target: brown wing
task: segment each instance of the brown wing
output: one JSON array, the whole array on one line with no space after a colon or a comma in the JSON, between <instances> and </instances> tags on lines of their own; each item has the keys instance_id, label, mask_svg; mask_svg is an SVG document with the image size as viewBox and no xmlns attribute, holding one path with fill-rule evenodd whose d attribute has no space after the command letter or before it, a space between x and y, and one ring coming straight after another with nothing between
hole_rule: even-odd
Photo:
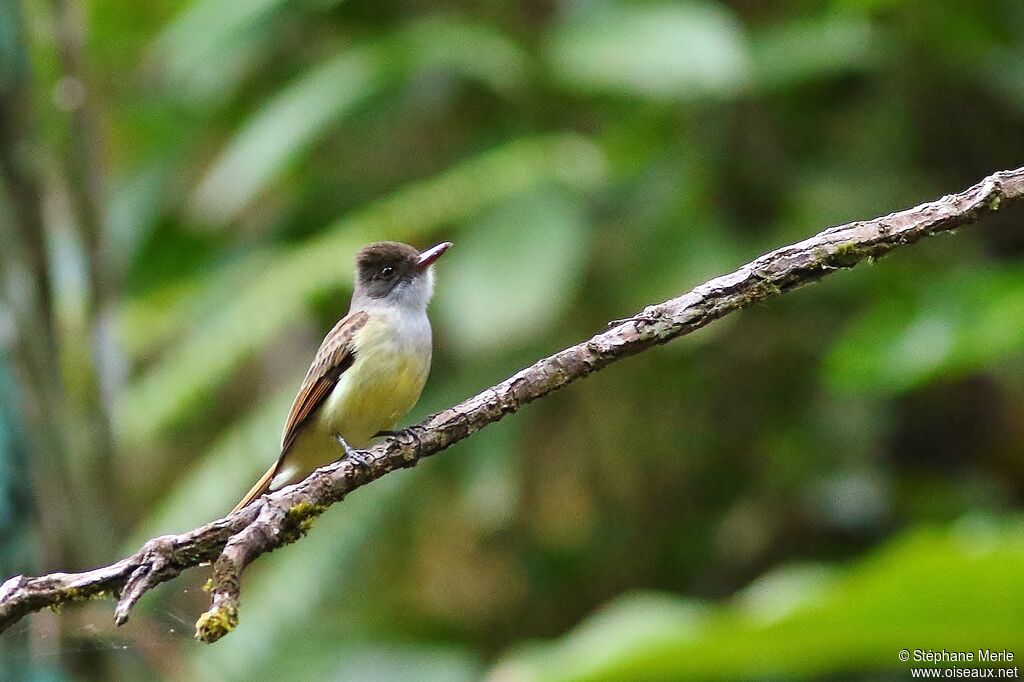
<instances>
[{"instance_id":1,"label":"brown wing","mask_svg":"<svg viewBox=\"0 0 1024 682\"><path fill-rule=\"evenodd\" d=\"M282 455L287 451L297 435L299 428L317 408L334 387L343 372L351 366L354 360L353 339L356 332L366 324L368 313L360 311L346 316L328 333L320 347L302 383L289 412L282 436L281 450Z\"/></svg>"},{"instance_id":2,"label":"brown wing","mask_svg":"<svg viewBox=\"0 0 1024 682\"><path fill-rule=\"evenodd\" d=\"M347 316L337 323L324 339L302 383L288 415L282 438L281 454L275 463L248 492L232 511L237 511L268 491L271 483L289 448L295 439L301 426L317 408L334 387L342 373L354 363L353 336L365 324L369 316L364 312L356 312Z\"/></svg>"}]
</instances>

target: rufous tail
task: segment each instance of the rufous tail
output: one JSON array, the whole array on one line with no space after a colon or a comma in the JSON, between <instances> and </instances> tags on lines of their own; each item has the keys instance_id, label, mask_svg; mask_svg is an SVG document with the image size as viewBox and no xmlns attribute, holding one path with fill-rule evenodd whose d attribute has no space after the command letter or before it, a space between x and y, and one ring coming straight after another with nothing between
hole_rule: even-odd
<instances>
[{"instance_id":1,"label":"rufous tail","mask_svg":"<svg viewBox=\"0 0 1024 682\"><path fill-rule=\"evenodd\" d=\"M277 471L278 465L276 462L256 483L246 494L238 504L234 508L231 513L238 511L269 490L271 482Z\"/></svg>"}]
</instances>

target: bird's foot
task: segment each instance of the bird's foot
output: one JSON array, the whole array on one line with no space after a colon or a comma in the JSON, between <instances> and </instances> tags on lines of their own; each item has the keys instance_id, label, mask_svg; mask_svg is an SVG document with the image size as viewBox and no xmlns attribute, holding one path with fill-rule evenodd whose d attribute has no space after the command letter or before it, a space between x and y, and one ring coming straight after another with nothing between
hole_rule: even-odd
<instances>
[{"instance_id":1,"label":"bird's foot","mask_svg":"<svg viewBox=\"0 0 1024 682\"><path fill-rule=\"evenodd\" d=\"M387 446L393 453L400 453L402 458L406 462L403 466L414 466L419 457L423 445L420 434L423 429L419 426L411 426L398 431L379 431L374 437L386 437Z\"/></svg>"},{"instance_id":2,"label":"bird's foot","mask_svg":"<svg viewBox=\"0 0 1024 682\"><path fill-rule=\"evenodd\" d=\"M370 474L372 470L371 468L370 459L362 451L356 450L351 450L346 454L346 458L358 465L366 474Z\"/></svg>"},{"instance_id":3,"label":"bird's foot","mask_svg":"<svg viewBox=\"0 0 1024 682\"><path fill-rule=\"evenodd\" d=\"M345 458L353 462L361 468L365 473L369 474L371 470L370 460L362 451L355 449L348 445L344 438L337 433L333 435L337 441L345 450Z\"/></svg>"}]
</instances>

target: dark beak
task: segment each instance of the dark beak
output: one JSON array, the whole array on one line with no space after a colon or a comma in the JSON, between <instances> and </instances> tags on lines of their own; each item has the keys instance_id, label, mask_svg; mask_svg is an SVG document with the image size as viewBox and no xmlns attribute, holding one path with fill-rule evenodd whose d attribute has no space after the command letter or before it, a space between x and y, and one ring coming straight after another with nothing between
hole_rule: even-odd
<instances>
[{"instance_id":1,"label":"dark beak","mask_svg":"<svg viewBox=\"0 0 1024 682\"><path fill-rule=\"evenodd\" d=\"M424 270L433 264L446 250L452 246L452 242L443 242L420 253L417 263L417 269Z\"/></svg>"}]
</instances>

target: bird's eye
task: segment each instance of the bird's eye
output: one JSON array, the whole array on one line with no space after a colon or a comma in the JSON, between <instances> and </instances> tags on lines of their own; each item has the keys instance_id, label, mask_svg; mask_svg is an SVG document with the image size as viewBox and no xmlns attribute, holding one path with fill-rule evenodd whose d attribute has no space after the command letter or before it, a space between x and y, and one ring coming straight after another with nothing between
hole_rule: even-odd
<instances>
[{"instance_id":1,"label":"bird's eye","mask_svg":"<svg viewBox=\"0 0 1024 682\"><path fill-rule=\"evenodd\" d=\"M379 275L380 279L390 279L394 274L394 268L390 266L386 266L380 270Z\"/></svg>"}]
</instances>

